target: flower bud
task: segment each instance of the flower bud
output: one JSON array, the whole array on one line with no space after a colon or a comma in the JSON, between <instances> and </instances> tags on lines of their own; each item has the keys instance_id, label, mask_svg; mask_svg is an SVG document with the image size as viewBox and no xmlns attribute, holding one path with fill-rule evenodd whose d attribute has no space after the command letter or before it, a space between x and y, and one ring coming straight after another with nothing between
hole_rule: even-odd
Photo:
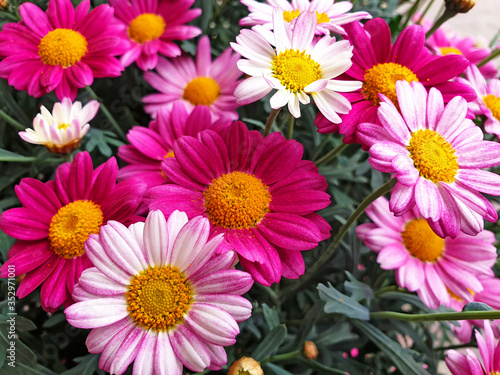
<instances>
[{"instance_id":1,"label":"flower bud","mask_svg":"<svg viewBox=\"0 0 500 375\"><path fill-rule=\"evenodd\" d=\"M473 8L476 3L476 0L445 0L446 9L456 11L460 13L466 13L471 9Z\"/></svg>"},{"instance_id":2,"label":"flower bud","mask_svg":"<svg viewBox=\"0 0 500 375\"><path fill-rule=\"evenodd\" d=\"M250 357L242 357L232 363L228 371L228 375L265 375L260 365L257 361Z\"/></svg>"},{"instance_id":3,"label":"flower bud","mask_svg":"<svg viewBox=\"0 0 500 375\"><path fill-rule=\"evenodd\" d=\"M315 344L311 341L306 341L304 344L303 349L303 353L306 358L312 360L318 357L318 350Z\"/></svg>"}]
</instances>

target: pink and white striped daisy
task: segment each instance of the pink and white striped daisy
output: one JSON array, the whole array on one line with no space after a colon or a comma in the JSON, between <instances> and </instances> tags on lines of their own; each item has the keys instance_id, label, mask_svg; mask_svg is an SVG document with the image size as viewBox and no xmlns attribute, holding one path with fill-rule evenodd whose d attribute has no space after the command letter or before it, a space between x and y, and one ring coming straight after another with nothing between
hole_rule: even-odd
<instances>
[{"instance_id":1,"label":"pink and white striped daisy","mask_svg":"<svg viewBox=\"0 0 500 375\"><path fill-rule=\"evenodd\" d=\"M188 220L186 213L174 211L168 219L159 211L151 211L144 223L137 223L127 227L117 222L110 222L101 228L99 235L92 235L85 245L86 253L95 266L83 272L78 284L74 288L73 296L77 302L65 310L67 320L73 326L92 330L87 339L86 344L90 353L101 353L99 367L113 374L123 374L134 360L133 374L161 374L182 375L184 366L195 372L201 372L205 369L219 370L228 362L224 347L234 344L239 328L237 323L250 317L252 304L241 296L251 288L253 281L249 274L234 269L235 254L232 250L214 256L223 241L222 234L209 239L210 225L208 219L199 216Z\"/></svg>"},{"instance_id":2,"label":"pink and white striped daisy","mask_svg":"<svg viewBox=\"0 0 500 375\"><path fill-rule=\"evenodd\" d=\"M500 79L490 79L487 83L484 77L475 65L470 65L465 71L465 73L467 80L460 78L460 82L465 82L471 85L477 94L477 99L473 102L468 103L470 109L477 115L485 115L487 118L484 124L484 130L489 133L495 135L500 138Z\"/></svg>"},{"instance_id":3,"label":"pink and white striped daisy","mask_svg":"<svg viewBox=\"0 0 500 375\"><path fill-rule=\"evenodd\" d=\"M67 96L60 102L55 103L51 114L44 106L41 106L41 113L37 115L33 121L33 129L26 129L26 131L19 132L19 136L25 141L34 144L40 144L46 146L48 150L54 153L68 153L79 147L82 138L88 131L90 127L88 122L94 118L99 108L99 103L95 100L89 102L82 108L81 102L77 101L73 103Z\"/></svg>"},{"instance_id":4,"label":"pink and white striped daisy","mask_svg":"<svg viewBox=\"0 0 500 375\"><path fill-rule=\"evenodd\" d=\"M446 353L445 361L452 375L495 375L500 373L500 345L495 343L495 339L492 331L491 324L488 320L484 320L484 336L478 331L476 331L475 335L477 342L480 356L482 359L483 364L482 365L475 352L469 349L466 349L466 354L461 353L456 350L448 350Z\"/></svg>"},{"instance_id":5,"label":"pink and white striped daisy","mask_svg":"<svg viewBox=\"0 0 500 375\"><path fill-rule=\"evenodd\" d=\"M500 175L479 169L493 167L500 164L500 144L483 140L483 132L467 116L467 103L462 97L455 97L445 106L440 92L432 87L428 94L422 83L416 82L397 81L396 88L399 109L385 95L380 95L382 101L378 110L378 117L382 126L372 123L364 123L359 126L358 135L370 148L370 164L378 170L395 175L397 182L391 194L390 210L398 216L402 216L416 206L421 214L438 235L456 237L460 231L470 235L477 235L484 227L483 218L492 222L496 221L498 216L492 204L480 192L500 196Z\"/></svg>"},{"instance_id":6,"label":"pink and white striped daisy","mask_svg":"<svg viewBox=\"0 0 500 375\"><path fill-rule=\"evenodd\" d=\"M126 223L134 222L141 219L133 216L138 207L146 186L135 179L116 184L116 175L118 168L115 158L111 158L105 163L93 170L91 156L86 152L79 152L72 162L60 165L56 171L55 181L44 182L31 178L24 178L16 188L16 193L23 207L9 209L0 216L0 229L10 236L19 240L9 250L8 259L0 269L0 277L8 277L9 267L14 266L16 276L25 275L17 291L17 298L23 298L41 285L41 306L45 311L54 312L63 304L68 307L73 301L71 293L83 270L93 266L83 247L90 234L99 232L99 228L110 220Z\"/></svg>"},{"instance_id":7,"label":"pink and white striped daisy","mask_svg":"<svg viewBox=\"0 0 500 375\"><path fill-rule=\"evenodd\" d=\"M245 105L261 99L275 88L277 92L270 98L270 104L273 109L279 109L288 104L289 112L296 118L300 117L300 104L310 104L309 93L321 112L329 120L336 123L341 121L338 113L346 114L351 108L349 101L338 92L354 91L362 87L360 81L344 81L333 79L351 68L352 47L348 41L335 42L334 38L325 36L315 43L314 38L317 23L316 16L310 12L304 12L298 17L292 31L285 23L282 15L276 7L273 12L274 38L274 49L258 31L243 29L236 38L236 43L231 43L232 48L246 58L238 61L238 68L250 77L240 83L234 92L238 103Z\"/></svg>"},{"instance_id":8,"label":"pink and white striped daisy","mask_svg":"<svg viewBox=\"0 0 500 375\"><path fill-rule=\"evenodd\" d=\"M241 122L233 122L221 135L211 130L206 130L198 134L197 138L185 136L177 140L173 148L175 157L164 160L162 165L163 171L171 182L148 190L143 199L151 210L160 209L166 215L177 209L185 211L188 217L203 215L209 219L215 233L223 233L225 238L238 254L240 262L245 270L251 273L255 281L267 286L280 280L282 276L295 279L304 273L305 267L301 251L315 248L319 242L329 237L331 228L328 223L315 212L328 206L330 202L326 180L311 161L301 160L303 152L301 144L293 140L286 140L278 131L264 138L259 131L251 131Z\"/></svg>"},{"instance_id":9,"label":"pink and white striped daisy","mask_svg":"<svg viewBox=\"0 0 500 375\"><path fill-rule=\"evenodd\" d=\"M238 105L233 95L234 90L238 84L241 74L236 65L239 55L232 53L230 47L212 62L210 40L206 35L199 40L196 56L196 62L186 55L169 60L160 57L155 72L145 72L144 79L160 93L147 95L142 99L145 104L145 111L155 117L160 109L170 111L174 103L178 102L183 104L190 112L198 105L208 106L214 119L225 118L236 120L238 116L236 109Z\"/></svg>"},{"instance_id":10,"label":"pink and white striped daisy","mask_svg":"<svg viewBox=\"0 0 500 375\"><path fill-rule=\"evenodd\" d=\"M367 247L378 253L377 261L383 270L395 270L396 280L399 286L417 293L420 298L428 307L436 309L441 305L449 307L453 296L469 302L473 301L473 294L481 292L483 288L479 277L493 277L492 267L497 259L496 249L494 245L495 237L492 232L484 230L474 237L461 233L455 238L442 238L435 234L425 219L420 214L416 208L399 217L395 216L389 209L389 202L382 196L366 209L366 213L373 223L361 224L356 229L358 237L365 243Z\"/></svg>"},{"instance_id":11,"label":"pink and white striped daisy","mask_svg":"<svg viewBox=\"0 0 500 375\"><path fill-rule=\"evenodd\" d=\"M126 28L122 33L123 38L127 44L126 52L121 56L120 60L125 67L129 66L135 61L140 69L145 70L154 69L158 62L158 53L168 57L175 57L181 55L181 49L172 41L191 39L201 34L201 30L197 27L184 24L201 15L201 9L189 9L193 4L195 0L172 0L168 1L152 0L109 0L110 5L114 8L117 20Z\"/></svg>"},{"instance_id":12,"label":"pink and white striped daisy","mask_svg":"<svg viewBox=\"0 0 500 375\"><path fill-rule=\"evenodd\" d=\"M317 24L315 34L331 35L329 33L346 34L342 26L348 23L355 22L372 17L368 12L360 12L348 13L353 7L353 3L343 1L335 3L335 0L293 0L290 2L286 0L268 0L264 3L253 0L241 0L241 2L248 7L250 14L240 20L240 26L249 26L262 25L269 29L273 28L273 9L277 8L285 22L289 23L293 25L300 14L308 12L316 14Z\"/></svg>"},{"instance_id":13,"label":"pink and white striped daisy","mask_svg":"<svg viewBox=\"0 0 500 375\"><path fill-rule=\"evenodd\" d=\"M125 69L115 56L124 52L124 45L119 34L124 28L113 19L113 9L107 4L99 5L89 12L90 0L84 0L75 8L70 0L50 0L46 13L30 1L20 5L19 10L21 22L5 24L0 33L0 77L7 79L9 84L19 90L27 90L28 94L38 98L54 90L60 100L67 96L73 101L77 94L77 90L93 83L94 78L117 77Z\"/></svg>"}]
</instances>

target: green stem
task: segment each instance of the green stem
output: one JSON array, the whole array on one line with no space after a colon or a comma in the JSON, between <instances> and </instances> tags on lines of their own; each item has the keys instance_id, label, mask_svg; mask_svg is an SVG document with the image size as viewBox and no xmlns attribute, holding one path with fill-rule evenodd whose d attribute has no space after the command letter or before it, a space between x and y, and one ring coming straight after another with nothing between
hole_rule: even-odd
<instances>
[{"instance_id":1,"label":"green stem","mask_svg":"<svg viewBox=\"0 0 500 375\"><path fill-rule=\"evenodd\" d=\"M287 126L287 135L286 137L288 140L293 139L294 126L295 122L295 118L293 115L289 114L289 116Z\"/></svg>"},{"instance_id":2,"label":"green stem","mask_svg":"<svg viewBox=\"0 0 500 375\"><path fill-rule=\"evenodd\" d=\"M445 9L444 13L439 17L430 30L426 33L425 37L427 39L445 22L453 17L457 14L458 14L458 11L449 9Z\"/></svg>"},{"instance_id":3,"label":"green stem","mask_svg":"<svg viewBox=\"0 0 500 375\"><path fill-rule=\"evenodd\" d=\"M432 6L434 2L434 0L431 0L427 6L424 10L421 16L417 22L415 23L420 25L425 16L428 12Z\"/></svg>"},{"instance_id":4,"label":"green stem","mask_svg":"<svg viewBox=\"0 0 500 375\"><path fill-rule=\"evenodd\" d=\"M281 109L281 108L277 109L272 109L266 122L265 128L263 134L264 137L270 134L272 126Z\"/></svg>"},{"instance_id":5,"label":"green stem","mask_svg":"<svg viewBox=\"0 0 500 375\"><path fill-rule=\"evenodd\" d=\"M87 91L93 99L98 100L100 104L100 109L104 114L107 118L115 130L117 134L123 141L127 142L127 139L124 132L121 128L117 121L114 118L109 110L108 110L103 101L93 90L90 86L86 86Z\"/></svg>"},{"instance_id":6,"label":"green stem","mask_svg":"<svg viewBox=\"0 0 500 375\"><path fill-rule=\"evenodd\" d=\"M297 291L311 279L314 277L317 271L328 263L334 255L336 249L345 235L364 212L368 206L378 198L390 192L396 182L396 179L391 179L373 192L363 200L341 228L330 244L325 250L318 260L313 264L299 280L283 290L282 297L282 302L290 294Z\"/></svg>"},{"instance_id":7,"label":"green stem","mask_svg":"<svg viewBox=\"0 0 500 375\"><path fill-rule=\"evenodd\" d=\"M477 311L455 312L420 314L411 314L387 311L374 312L370 313L370 319L389 319L407 321L416 322L439 321L478 320L492 319L490 320L500 319L500 310L494 310L492 311Z\"/></svg>"},{"instance_id":8,"label":"green stem","mask_svg":"<svg viewBox=\"0 0 500 375\"><path fill-rule=\"evenodd\" d=\"M409 10L407 14L407 17L401 28L402 29L403 29L408 25L411 20L412 16L415 14L419 7L420 3L421 0L416 0L414 4Z\"/></svg>"},{"instance_id":9,"label":"green stem","mask_svg":"<svg viewBox=\"0 0 500 375\"><path fill-rule=\"evenodd\" d=\"M484 65L488 62L494 59L495 58L500 55L500 49L495 49L490 55L484 59L479 63L477 65L478 68L482 67Z\"/></svg>"},{"instance_id":10,"label":"green stem","mask_svg":"<svg viewBox=\"0 0 500 375\"><path fill-rule=\"evenodd\" d=\"M300 350L296 350L296 351L291 352L278 355L272 356L267 357L260 362L262 366L263 365L269 362L274 362L286 360L293 359L301 355L301 351Z\"/></svg>"},{"instance_id":11,"label":"green stem","mask_svg":"<svg viewBox=\"0 0 500 375\"><path fill-rule=\"evenodd\" d=\"M468 343L464 344L451 345L444 347L440 347L434 348L434 351L442 351L454 349L458 349L467 348L471 347L470 343Z\"/></svg>"},{"instance_id":12,"label":"green stem","mask_svg":"<svg viewBox=\"0 0 500 375\"><path fill-rule=\"evenodd\" d=\"M345 375L348 373L347 372L332 368L322 364L319 362L312 360L300 359L300 361L306 364L311 367L313 367L328 373L333 374Z\"/></svg>"},{"instance_id":13,"label":"green stem","mask_svg":"<svg viewBox=\"0 0 500 375\"><path fill-rule=\"evenodd\" d=\"M341 144L337 146L315 162L315 165L318 166L325 164L333 160L334 159L348 147L349 147L349 144L347 144L341 143Z\"/></svg>"},{"instance_id":14,"label":"green stem","mask_svg":"<svg viewBox=\"0 0 500 375\"><path fill-rule=\"evenodd\" d=\"M498 39L500 36L500 29L495 35L491 41L489 45L490 49L491 48L495 47L496 43L497 43Z\"/></svg>"},{"instance_id":15,"label":"green stem","mask_svg":"<svg viewBox=\"0 0 500 375\"><path fill-rule=\"evenodd\" d=\"M0 118L4 120L18 130L22 131L26 130L26 126L22 125L21 123L14 119L2 110L0 108Z\"/></svg>"},{"instance_id":16,"label":"green stem","mask_svg":"<svg viewBox=\"0 0 500 375\"><path fill-rule=\"evenodd\" d=\"M393 286L388 286L380 289L375 292L374 295L375 297L379 297L384 294L388 292L395 291L397 291L399 288L397 286L391 285Z\"/></svg>"}]
</instances>

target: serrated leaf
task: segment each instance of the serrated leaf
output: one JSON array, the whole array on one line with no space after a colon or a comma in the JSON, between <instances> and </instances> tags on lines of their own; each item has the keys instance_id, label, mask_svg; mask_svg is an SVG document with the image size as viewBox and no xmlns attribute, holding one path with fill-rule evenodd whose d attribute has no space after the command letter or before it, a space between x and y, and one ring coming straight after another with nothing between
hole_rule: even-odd
<instances>
[{"instance_id":1,"label":"serrated leaf","mask_svg":"<svg viewBox=\"0 0 500 375\"><path fill-rule=\"evenodd\" d=\"M37 328L35 324L30 320L24 317L17 315L0 315L0 326L3 326L10 327L11 324L9 320L13 318L14 318L16 332L23 332L33 330Z\"/></svg>"},{"instance_id":2,"label":"serrated leaf","mask_svg":"<svg viewBox=\"0 0 500 375\"><path fill-rule=\"evenodd\" d=\"M53 315L49 318L43 323L43 328L50 328L66 320L65 314L61 313L58 313Z\"/></svg>"},{"instance_id":3,"label":"serrated leaf","mask_svg":"<svg viewBox=\"0 0 500 375\"><path fill-rule=\"evenodd\" d=\"M336 290L329 282L328 287L322 284L318 284L317 289L318 289L321 300L325 301L324 311L328 313L336 313L344 315L348 317L363 320L369 320L369 310L352 298L345 295Z\"/></svg>"},{"instance_id":4,"label":"serrated leaf","mask_svg":"<svg viewBox=\"0 0 500 375\"><path fill-rule=\"evenodd\" d=\"M352 323L383 352L389 357L401 374L410 375L414 374L417 375L430 375L423 367L423 365L416 362L410 354L397 343L377 328L369 323L357 320L353 320Z\"/></svg>"},{"instance_id":5,"label":"serrated leaf","mask_svg":"<svg viewBox=\"0 0 500 375\"><path fill-rule=\"evenodd\" d=\"M473 311L492 311L495 310L488 305L484 303L478 302L471 302L469 303L468 303L463 307L462 312Z\"/></svg>"},{"instance_id":6,"label":"serrated leaf","mask_svg":"<svg viewBox=\"0 0 500 375\"><path fill-rule=\"evenodd\" d=\"M100 354L90 354L83 357L79 357L74 359L75 362L79 363L78 365L62 373L61 375L93 375L99 368L99 364Z\"/></svg>"},{"instance_id":7,"label":"serrated leaf","mask_svg":"<svg viewBox=\"0 0 500 375\"><path fill-rule=\"evenodd\" d=\"M374 297L373 289L368 285L358 280L349 272L345 271L346 274L350 281L345 281L344 286L346 290L351 294L351 298L357 301L360 301L364 299L368 302Z\"/></svg>"},{"instance_id":8,"label":"serrated leaf","mask_svg":"<svg viewBox=\"0 0 500 375\"><path fill-rule=\"evenodd\" d=\"M263 304L262 306L263 308L263 312L264 318L270 330L274 329L275 327L279 325L280 321L276 308L274 307L271 309L267 304Z\"/></svg>"},{"instance_id":9,"label":"serrated leaf","mask_svg":"<svg viewBox=\"0 0 500 375\"><path fill-rule=\"evenodd\" d=\"M356 340L360 337L351 331L351 326L344 322L343 323L339 323L323 332L319 335L317 337L314 341L317 345L321 345L328 346L351 340Z\"/></svg>"},{"instance_id":10,"label":"serrated leaf","mask_svg":"<svg viewBox=\"0 0 500 375\"><path fill-rule=\"evenodd\" d=\"M267 336L263 340L254 350L251 355L251 357L258 361L264 359L265 357L273 355L278 349L281 344L284 340L286 336L287 330L285 325L279 325L272 330L271 330Z\"/></svg>"}]
</instances>

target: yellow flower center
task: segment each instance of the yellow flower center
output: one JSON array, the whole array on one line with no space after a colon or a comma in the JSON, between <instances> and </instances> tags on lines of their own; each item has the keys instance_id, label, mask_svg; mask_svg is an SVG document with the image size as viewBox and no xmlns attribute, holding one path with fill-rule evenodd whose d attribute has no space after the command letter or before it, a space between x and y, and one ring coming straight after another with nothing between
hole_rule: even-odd
<instances>
[{"instance_id":1,"label":"yellow flower center","mask_svg":"<svg viewBox=\"0 0 500 375\"><path fill-rule=\"evenodd\" d=\"M204 206L211 222L215 226L219 226L227 228L236 229L255 227L269 210L269 204L271 201L271 196L266 185L253 175L237 171L231 173L225 174L213 180L207 190L203 193L204 199Z\"/></svg>"},{"instance_id":2,"label":"yellow flower center","mask_svg":"<svg viewBox=\"0 0 500 375\"><path fill-rule=\"evenodd\" d=\"M442 47L440 48L439 48L442 55L447 55L451 54L462 55L461 51L458 49L454 47Z\"/></svg>"},{"instance_id":3,"label":"yellow flower center","mask_svg":"<svg viewBox=\"0 0 500 375\"><path fill-rule=\"evenodd\" d=\"M61 123L63 124L60 124L56 127L60 130L64 130L72 125L65 123Z\"/></svg>"},{"instance_id":4,"label":"yellow flower center","mask_svg":"<svg viewBox=\"0 0 500 375\"><path fill-rule=\"evenodd\" d=\"M298 9L294 9L296 10L288 11L284 11L283 13L283 17L286 22L290 22L298 17L301 13L302 12ZM317 18L317 22L318 24L323 23L328 23L331 21L330 20L327 14L323 12L321 13L320 13L316 11L315 12Z\"/></svg>"},{"instance_id":5,"label":"yellow flower center","mask_svg":"<svg viewBox=\"0 0 500 375\"><path fill-rule=\"evenodd\" d=\"M322 74L320 64L313 60L310 55L306 55L306 51L292 50L286 50L285 52L281 52L276 56L274 56L272 64L272 70L275 78L279 80L281 84L294 93L301 91L310 84L321 78Z\"/></svg>"},{"instance_id":6,"label":"yellow flower center","mask_svg":"<svg viewBox=\"0 0 500 375\"><path fill-rule=\"evenodd\" d=\"M483 101L487 108L491 111L493 116L499 121L500 121L500 97L495 96L490 94L483 97Z\"/></svg>"},{"instance_id":7,"label":"yellow flower center","mask_svg":"<svg viewBox=\"0 0 500 375\"><path fill-rule=\"evenodd\" d=\"M159 15L152 13L143 13L135 18L130 22L128 30L128 34L130 38L138 43L142 44L149 41L159 38L163 33L165 29L166 24L163 18Z\"/></svg>"},{"instance_id":8,"label":"yellow flower center","mask_svg":"<svg viewBox=\"0 0 500 375\"><path fill-rule=\"evenodd\" d=\"M58 28L51 31L44 36L38 46L38 54L44 64L56 66L59 65L65 68L74 65L84 57L87 52L87 46L88 44L86 38L78 32L71 29Z\"/></svg>"},{"instance_id":9,"label":"yellow flower center","mask_svg":"<svg viewBox=\"0 0 500 375\"><path fill-rule=\"evenodd\" d=\"M182 98L190 102L194 105L204 105L209 106L215 102L218 98L221 90L219 86L216 81L209 77L197 77L190 81L186 86Z\"/></svg>"},{"instance_id":10,"label":"yellow flower center","mask_svg":"<svg viewBox=\"0 0 500 375\"><path fill-rule=\"evenodd\" d=\"M434 233L425 219L419 218L420 219L415 219L407 223L402 234L403 244L407 250L413 257L417 258L423 262L433 262L439 259L443 252L444 248L444 239L438 236Z\"/></svg>"},{"instance_id":11,"label":"yellow flower center","mask_svg":"<svg viewBox=\"0 0 500 375\"><path fill-rule=\"evenodd\" d=\"M440 182L444 182L451 183L455 181L455 177L459 167L455 151L450 143L443 138L443 136L436 132L428 129L424 129L411 134L410 144L407 148L409 151L415 167L419 171L420 176L430 180L435 183Z\"/></svg>"},{"instance_id":12,"label":"yellow flower center","mask_svg":"<svg viewBox=\"0 0 500 375\"><path fill-rule=\"evenodd\" d=\"M450 290L447 286L446 289L451 298L452 298L459 302L464 302L464 299L463 299ZM467 289L471 296L474 296L475 292L470 289Z\"/></svg>"},{"instance_id":13,"label":"yellow flower center","mask_svg":"<svg viewBox=\"0 0 500 375\"><path fill-rule=\"evenodd\" d=\"M174 153L173 149L172 151L171 149L164 157L164 159L170 158L175 156Z\"/></svg>"},{"instance_id":14,"label":"yellow flower center","mask_svg":"<svg viewBox=\"0 0 500 375\"><path fill-rule=\"evenodd\" d=\"M399 64L390 62L391 63L381 63L374 66L366 71L364 76L364 80L362 88L362 92L367 100L371 101L374 105L378 105L380 101L378 94L383 94L388 98L397 106L396 82L400 80L405 80L408 82L418 81L417 76L408 68Z\"/></svg>"},{"instance_id":15,"label":"yellow flower center","mask_svg":"<svg viewBox=\"0 0 500 375\"><path fill-rule=\"evenodd\" d=\"M132 277L125 296L129 305L128 308L131 316L137 324L147 329L151 329L164 331L176 326L183 321L184 315L188 312L193 301L193 292L191 286L184 273L180 272L178 268L167 265L160 267L156 266L152 267L151 266Z\"/></svg>"},{"instance_id":16,"label":"yellow flower center","mask_svg":"<svg viewBox=\"0 0 500 375\"><path fill-rule=\"evenodd\" d=\"M51 249L58 255L64 258L69 259L80 256L84 254L84 243L88 238L90 234L98 234L103 221L103 215L99 205L91 201L78 200L61 207L51 220L48 237Z\"/></svg>"}]
</instances>

